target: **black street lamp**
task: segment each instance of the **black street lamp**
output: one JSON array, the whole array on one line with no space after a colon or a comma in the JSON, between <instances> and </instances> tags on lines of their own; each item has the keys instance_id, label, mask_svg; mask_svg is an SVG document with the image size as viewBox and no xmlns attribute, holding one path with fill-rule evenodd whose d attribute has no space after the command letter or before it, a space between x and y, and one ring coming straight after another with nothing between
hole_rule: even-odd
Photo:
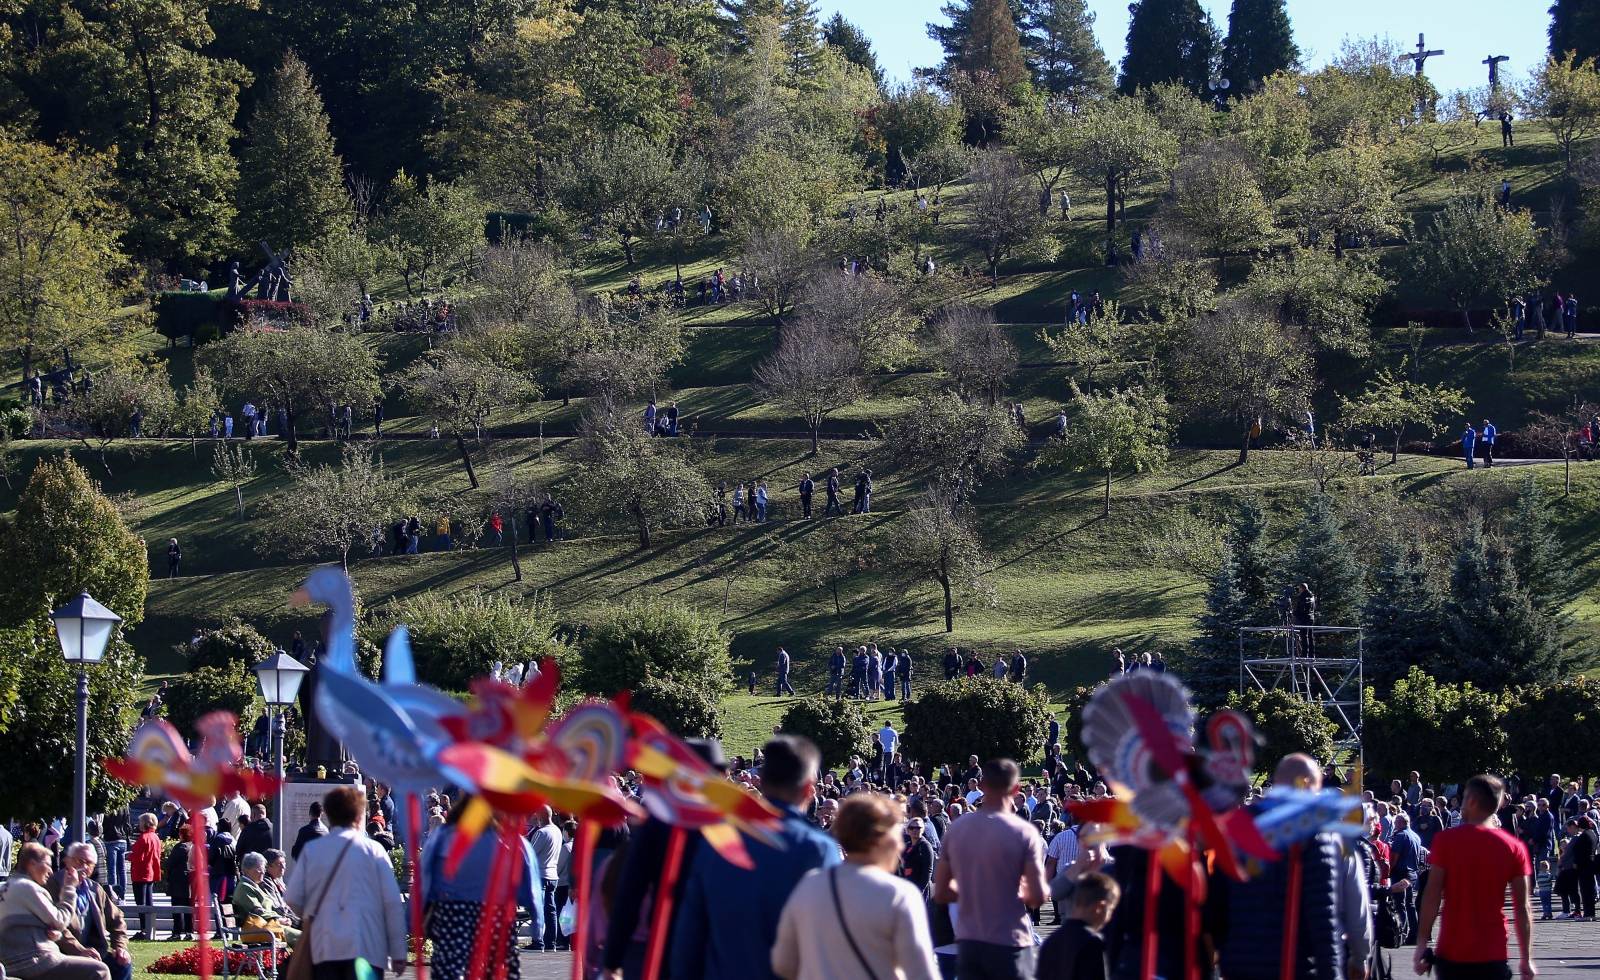
<instances>
[{"instance_id":1,"label":"black street lamp","mask_svg":"<svg viewBox=\"0 0 1600 980\"><path fill-rule=\"evenodd\" d=\"M86 667L102 660L108 641L121 618L95 600L86 592L82 592L67 604L51 614L64 656L68 664L78 664L76 753L74 774L73 807L68 835L70 842L83 842L86 818L87 718L89 691Z\"/></svg>"},{"instance_id":2,"label":"black street lamp","mask_svg":"<svg viewBox=\"0 0 1600 980\"><path fill-rule=\"evenodd\" d=\"M268 706L275 777L278 785L274 793L273 820L274 847L283 850L283 788L284 764L283 742L284 712L287 707L295 703L300 686L309 668L280 649L272 656L254 666L261 695Z\"/></svg>"}]
</instances>

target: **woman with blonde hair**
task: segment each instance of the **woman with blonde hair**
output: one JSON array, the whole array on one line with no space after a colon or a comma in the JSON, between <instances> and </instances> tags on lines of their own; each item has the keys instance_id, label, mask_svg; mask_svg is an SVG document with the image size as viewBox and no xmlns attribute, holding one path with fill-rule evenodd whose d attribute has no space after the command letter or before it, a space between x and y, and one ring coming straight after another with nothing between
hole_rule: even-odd
<instances>
[{"instance_id":1,"label":"woman with blonde hair","mask_svg":"<svg viewBox=\"0 0 1600 980\"><path fill-rule=\"evenodd\" d=\"M940 975L934 956L923 897L916 888L896 875L903 847L904 808L884 795L857 792L843 800L831 828L845 855L843 865L812 871L798 884L783 910L770 962L774 972L788 980L936 980ZM842 936L846 942L817 942L817 936Z\"/></svg>"}]
</instances>

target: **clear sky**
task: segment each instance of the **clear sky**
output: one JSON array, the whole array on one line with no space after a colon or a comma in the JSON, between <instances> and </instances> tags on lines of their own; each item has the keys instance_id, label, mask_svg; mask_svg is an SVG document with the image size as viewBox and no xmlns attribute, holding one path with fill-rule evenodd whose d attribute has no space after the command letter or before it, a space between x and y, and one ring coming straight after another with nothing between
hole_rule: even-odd
<instances>
[{"instance_id":1,"label":"clear sky","mask_svg":"<svg viewBox=\"0 0 1600 980\"><path fill-rule=\"evenodd\" d=\"M1320 67L1335 52L1344 36L1388 35L1414 49L1418 32L1425 32L1429 50L1444 49L1444 56L1428 59L1425 72L1442 92L1487 83L1487 69L1481 62L1490 54L1511 56L1500 68L1522 78L1546 54L1548 18L1548 0L1287 0L1295 37L1308 67ZM869 34L881 64L891 79L909 80L912 68L937 64L942 52L926 35L925 23L940 18L941 0L819 0L818 7L824 19L839 11ZM1127 0L1089 0L1089 7L1097 16L1095 31L1114 68L1122 57L1128 17ZM1224 33L1232 0L1201 0Z\"/></svg>"}]
</instances>

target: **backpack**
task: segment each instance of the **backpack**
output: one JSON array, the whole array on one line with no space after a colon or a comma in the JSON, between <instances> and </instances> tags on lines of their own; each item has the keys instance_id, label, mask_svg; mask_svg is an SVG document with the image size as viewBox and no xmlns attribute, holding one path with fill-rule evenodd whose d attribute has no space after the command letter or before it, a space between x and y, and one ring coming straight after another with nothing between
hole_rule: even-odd
<instances>
[{"instance_id":1,"label":"backpack","mask_svg":"<svg viewBox=\"0 0 1600 980\"><path fill-rule=\"evenodd\" d=\"M207 858L211 876L218 878L231 878L237 876L237 866L236 853L233 843L220 835L213 837L208 846Z\"/></svg>"}]
</instances>

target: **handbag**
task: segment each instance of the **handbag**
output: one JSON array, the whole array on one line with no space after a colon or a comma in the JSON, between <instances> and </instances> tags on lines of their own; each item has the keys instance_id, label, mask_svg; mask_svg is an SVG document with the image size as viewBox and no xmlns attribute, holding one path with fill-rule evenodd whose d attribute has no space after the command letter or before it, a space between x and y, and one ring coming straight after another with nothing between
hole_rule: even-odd
<instances>
[{"instance_id":1,"label":"handbag","mask_svg":"<svg viewBox=\"0 0 1600 980\"><path fill-rule=\"evenodd\" d=\"M283 980L311 980L313 973L313 929L314 919L343 861L353 845L354 841L347 841L346 846L333 866L314 904L308 908L303 918L302 933L294 953L290 958Z\"/></svg>"},{"instance_id":2,"label":"handbag","mask_svg":"<svg viewBox=\"0 0 1600 980\"><path fill-rule=\"evenodd\" d=\"M845 938L863 970L868 980L877 980L875 973L861 951L850 930L842 909L837 883L837 867L828 869L829 882L836 914Z\"/></svg>"}]
</instances>

